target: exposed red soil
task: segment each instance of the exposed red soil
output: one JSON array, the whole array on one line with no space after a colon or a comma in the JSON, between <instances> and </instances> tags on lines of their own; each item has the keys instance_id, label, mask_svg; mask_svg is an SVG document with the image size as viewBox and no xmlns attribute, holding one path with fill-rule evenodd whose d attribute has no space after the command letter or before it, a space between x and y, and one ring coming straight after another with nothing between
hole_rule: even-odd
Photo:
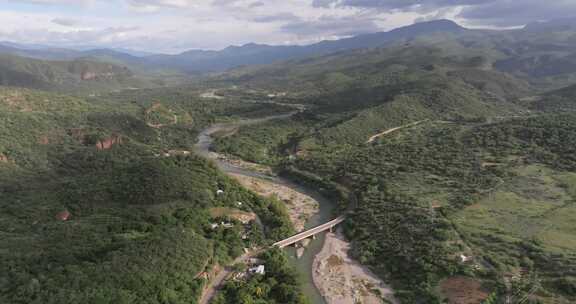
<instances>
[{"instance_id":1,"label":"exposed red soil","mask_svg":"<svg viewBox=\"0 0 576 304\"><path fill-rule=\"evenodd\" d=\"M11 92L7 95L1 97L3 98L0 98L0 103L2 103L14 110L23 112L27 112L31 111L31 109L29 105L27 105L27 100L25 95L18 91L13 91L15 92Z\"/></svg>"},{"instance_id":2,"label":"exposed red soil","mask_svg":"<svg viewBox=\"0 0 576 304\"><path fill-rule=\"evenodd\" d=\"M115 135L111 137L103 140L98 141L96 144L97 149L100 150L107 150L111 149L114 145L121 144L122 144L123 140L121 136L119 135Z\"/></svg>"},{"instance_id":3,"label":"exposed red soil","mask_svg":"<svg viewBox=\"0 0 576 304\"><path fill-rule=\"evenodd\" d=\"M149 114L154 111L161 107L163 105L158 101L157 101L153 103L152 106L145 111L147 113L145 114Z\"/></svg>"},{"instance_id":4,"label":"exposed red soil","mask_svg":"<svg viewBox=\"0 0 576 304\"><path fill-rule=\"evenodd\" d=\"M50 140L48 136L45 135L41 136L38 140L38 144L43 145L48 145L50 144Z\"/></svg>"},{"instance_id":5,"label":"exposed red soil","mask_svg":"<svg viewBox=\"0 0 576 304\"><path fill-rule=\"evenodd\" d=\"M56 217L58 220L65 221L69 220L69 219L71 215L69 211L65 210L61 212L59 212L56 216Z\"/></svg>"},{"instance_id":6,"label":"exposed red soil","mask_svg":"<svg viewBox=\"0 0 576 304\"><path fill-rule=\"evenodd\" d=\"M9 161L8 157L5 155L1 153L0 154L0 163L8 163Z\"/></svg>"},{"instance_id":7,"label":"exposed red soil","mask_svg":"<svg viewBox=\"0 0 576 304\"><path fill-rule=\"evenodd\" d=\"M441 292L448 300L448 304L481 304L489 295L489 291L482 287L481 282L473 278L458 276L460 277L453 277L445 280L440 284Z\"/></svg>"}]
</instances>

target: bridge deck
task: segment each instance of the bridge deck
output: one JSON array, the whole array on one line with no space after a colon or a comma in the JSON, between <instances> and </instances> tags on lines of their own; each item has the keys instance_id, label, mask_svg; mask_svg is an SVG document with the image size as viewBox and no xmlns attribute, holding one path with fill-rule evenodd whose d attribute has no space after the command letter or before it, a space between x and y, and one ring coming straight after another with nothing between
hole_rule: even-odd
<instances>
[{"instance_id":1,"label":"bridge deck","mask_svg":"<svg viewBox=\"0 0 576 304\"><path fill-rule=\"evenodd\" d=\"M288 238L275 243L272 245L281 248L283 248L290 245L312 236L322 232L328 230L341 223L345 220L345 216L340 216L340 217L321 225L315 227L297 234Z\"/></svg>"}]
</instances>

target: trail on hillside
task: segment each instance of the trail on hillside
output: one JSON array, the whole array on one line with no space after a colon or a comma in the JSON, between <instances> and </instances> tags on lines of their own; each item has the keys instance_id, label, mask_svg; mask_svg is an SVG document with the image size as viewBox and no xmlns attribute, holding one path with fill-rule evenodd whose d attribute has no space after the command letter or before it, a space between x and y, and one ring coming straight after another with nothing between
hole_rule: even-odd
<instances>
[{"instance_id":1,"label":"trail on hillside","mask_svg":"<svg viewBox=\"0 0 576 304\"><path fill-rule=\"evenodd\" d=\"M178 124L178 116L175 114L173 114L172 121L171 123L165 124L154 124L150 122L146 122L147 125L152 128L158 129Z\"/></svg>"},{"instance_id":2,"label":"trail on hillside","mask_svg":"<svg viewBox=\"0 0 576 304\"><path fill-rule=\"evenodd\" d=\"M370 143L374 142L377 138L384 136L399 130L415 126L427 121L429 120L427 119L425 120L423 120L415 122L402 126L397 127L390 129L384 131L376 134L370 137L366 143Z\"/></svg>"}]
</instances>

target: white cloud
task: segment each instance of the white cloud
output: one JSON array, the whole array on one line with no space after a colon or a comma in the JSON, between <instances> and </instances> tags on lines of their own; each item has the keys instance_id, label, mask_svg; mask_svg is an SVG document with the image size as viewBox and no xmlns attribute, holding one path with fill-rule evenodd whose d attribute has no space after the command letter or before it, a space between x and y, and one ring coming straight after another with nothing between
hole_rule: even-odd
<instances>
[{"instance_id":1,"label":"white cloud","mask_svg":"<svg viewBox=\"0 0 576 304\"><path fill-rule=\"evenodd\" d=\"M52 18L52 23L59 25L68 27L72 27L76 26L80 24L80 21L78 20L73 19L69 18L54 18L53 20Z\"/></svg>"},{"instance_id":2,"label":"white cloud","mask_svg":"<svg viewBox=\"0 0 576 304\"><path fill-rule=\"evenodd\" d=\"M23 3L27 4L48 5L85 5L90 4L98 0L17 0L19 1L11 0L0 0L0 3L4 2L5 3Z\"/></svg>"},{"instance_id":3,"label":"white cloud","mask_svg":"<svg viewBox=\"0 0 576 304\"><path fill-rule=\"evenodd\" d=\"M164 9L190 9L197 8L203 6L209 5L209 1L197 0L125 0L129 8L136 11L145 12L156 12L160 11Z\"/></svg>"},{"instance_id":4,"label":"white cloud","mask_svg":"<svg viewBox=\"0 0 576 304\"><path fill-rule=\"evenodd\" d=\"M228 45L252 42L275 44L290 43L307 43L326 38L336 38L351 34L389 29L410 24L415 20L421 21L446 17L477 24L487 24L498 25L509 20L519 23L536 18L540 15L552 16L561 12L569 12L576 0L557 0L546 8L540 5L540 11L527 8L517 9L523 3L529 3L530 7L536 6L537 0L295 0L0 0L0 18L3 22L0 39L21 42L39 42L61 46L75 44L97 44L104 47L130 47L147 50L176 52L192 48L222 48ZM500 10L502 14L490 13L505 4L519 12L519 17L510 18L508 10ZM462 4L477 4L463 8Z\"/></svg>"}]
</instances>

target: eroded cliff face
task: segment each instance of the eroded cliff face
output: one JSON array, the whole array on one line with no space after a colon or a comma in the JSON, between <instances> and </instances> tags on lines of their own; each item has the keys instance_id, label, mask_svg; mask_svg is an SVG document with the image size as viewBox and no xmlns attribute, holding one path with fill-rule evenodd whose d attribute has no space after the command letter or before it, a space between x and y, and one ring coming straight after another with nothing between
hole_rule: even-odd
<instances>
[{"instance_id":1,"label":"eroded cliff face","mask_svg":"<svg viewBox=\"0 0 576 304\"><path fill-rule=\"evenodd\" d=\"M101 82L113 85L117 85L131 79L134 75L128 67L119 63L111 63L103 61L105 58L91 57L80 58L72 61L62 60L57 61L43 60L0 54L0 66L2 66L0 76L0 85L5 86L38 89L50 91L56 89L73 90L86 87L90 89L93 82Z\"/></svg>"},{"instance_id":2,"label":"eroded cliff face","mask_svg":"<svg viewBox=\"0 0 576 304\"><path fill-rule=\"evenodd\" d=\"M97 149L101 151L110 149L116 145L121 145L124 141L123 135L118 134L114 134L106 136L95 135L86 129L78 128L73 129L69 129L67 134L82 144L89 146L94 145Z\"/></svg>"},{"instance_id":3,"label":"eroded cliff face","mask_svg":"<svg viewBox=\"0 0 576 304\"><path fill-rule=\"evenodd\" d=\"M117 78L123 78L128 77L131 75L128 73L102 72L86 71L85 71L80 75L80 79L84 81L99 80L113 80Z\"/></svg>"},{"instance_id":4,"label":"eroded cliff face","mask_svg":"<svg viewBox=\"0 0 576 304\"><path fill-rule=\"evenodd\" d=\"M68 63L68 72L79 76L82 81L103 81L118 80L127 78L133 76L133 74L127 67L104 63L98 62L86 61L79 60Z\"/></svg>"},{"instance_id":5,"label":"eroded cliff face","mask_svg":"<svg viewBox=\"0 0 576 304\"><path fill-rule=\"evenodd\" d=\"M2 153L0 153L0 163L6 163L10 162L9 158L4 154Z\"/></svg>"},{"instance_id":6,"label":"eroded cliff face","mask_svg":"<svg viewBox=\"0 0 576 304\"><path fill-rule=\"evenodd\" d=\"M118 145L123 143L123 139L121 135L114 135L110 137L102 140L99 140L96 144L96 148L99 150L108 150L112 148L113 146Z\"/></svg>"}]
</instances>

